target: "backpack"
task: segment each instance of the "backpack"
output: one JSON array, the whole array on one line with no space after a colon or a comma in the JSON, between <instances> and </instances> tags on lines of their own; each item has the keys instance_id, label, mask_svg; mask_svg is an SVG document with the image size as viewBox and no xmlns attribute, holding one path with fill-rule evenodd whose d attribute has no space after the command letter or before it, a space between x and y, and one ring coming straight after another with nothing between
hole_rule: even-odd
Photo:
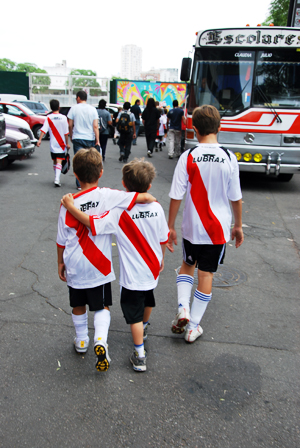
<instances>
[{"instance_id":1,"label":"backpack","mask_svg":"<svg viewBox=\"0 0 300 448\"><path fill-rule=\"evenodd\" d=\"M130 121L130 116L128 113L124 112L121 113L120 118L117 124L117 129L120 134L130 134L132 127L132 125Z\"/></svg>"},{"instance_id":2,"label":"backpack","mask_svg":"<svg viewBox=\"0 0 300 448\"><path fill-rule=\"evenodd\" d=\"M62 162L62 171L61 169L62 174L67 174L68 170L69 172L70 164L70 156L68 152L67 153L65 158Z\"/></svg>"},{"instance_id":3,"label":"backpack","mask_svg":"<svg viewBox=\"0 0 300 448\"><path fill-rule=\"evenodd\" d=\"M106 129L106 127L104 125L103 118L98 116L98 122L99 132L100 134L104 132Z\"/></svg>"}]
</instances>

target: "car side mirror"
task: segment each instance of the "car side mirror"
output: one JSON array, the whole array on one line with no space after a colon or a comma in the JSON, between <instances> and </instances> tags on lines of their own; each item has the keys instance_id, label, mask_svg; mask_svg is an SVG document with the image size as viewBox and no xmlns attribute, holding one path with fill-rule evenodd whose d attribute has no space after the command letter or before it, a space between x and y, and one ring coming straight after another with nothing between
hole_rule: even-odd
<instances>
[{"instance_id":1,"label":"car side mirror","mask_svg":"<svg viewBox=\"0 0 300 448\"><path fill-rule=\"evenodd\" d=\"M180 77L181 81L189 81L191 72L192 60L191 58L183 58L182 61L182 63Z\"/></svg>"},{"instance_id":2,"label":"car side mirror","mask_svg":"<svg viewBox=\"0 0 300 448\"><path fill-rule=\"evenodd\" d=\"M26 114L22 112L20 115L20 117L26 117Z\"/></svg>"}]
</instances>

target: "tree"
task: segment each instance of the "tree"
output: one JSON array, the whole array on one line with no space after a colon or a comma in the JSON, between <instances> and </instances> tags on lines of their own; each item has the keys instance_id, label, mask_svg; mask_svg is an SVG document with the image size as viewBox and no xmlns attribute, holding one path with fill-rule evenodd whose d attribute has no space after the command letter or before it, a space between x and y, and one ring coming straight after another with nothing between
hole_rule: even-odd
<instances>
[{"instance_id":1,"label":"tree","mask_svg":"<svg viewBox=\"0 0 300 448\"><path fill-rule=\"evenodd\" d=\"M287 25L287 21L290 2L290 0L273 0L270 5L269 10L269 15L267 18L263 23L263 25L268 25L272 23L276 26L285 26Z\"/></svg>"},{"instance_id":2,"label":"tree","mask_svg":"<svg viewBox=\"0 0 300 448\"><path fill-rule=\"evenodd\" d=\"M34 85L32 91L34 93L43 93L47 91L48 89L49 88L45 86L49 86L51 84L51 80L49 76L33 76L32 78L32 82ZM37 67L36 64L26 63L19 63L16 67L16 71L20 72L33 73L43 73L47 74L48 73L44 70Z\"/></svg>"},{"instance_id":3,"label":"tree","mask_svg":"<svg viewBox=\"0 0 300 448\"><path fill-rule=\"evenodd\" d=\"M96 79L87 78L93 76L97 76L97 73L91 70L89 70L75 69L70 72L70 75L75 75L79 77L73 78L72 77L72 81L73 93L76 94L79 88L85 89L83 88L89 88L89 94L92 96L98 96L102 94L101 86L100 85L97 81ZM67 80L66 84L68 87L68 82Z\"/></svg>"},{"instance_id":4,"label":"tree","mask_svg":"<svg viewBox=\"0 0 300 448\"><path fill-rule=\"evenodd\" d=\"M5 58L4 59L0 59L0 71L15 71L16 65L17 64L9 59Z\"/></svg>"}]
</instances>

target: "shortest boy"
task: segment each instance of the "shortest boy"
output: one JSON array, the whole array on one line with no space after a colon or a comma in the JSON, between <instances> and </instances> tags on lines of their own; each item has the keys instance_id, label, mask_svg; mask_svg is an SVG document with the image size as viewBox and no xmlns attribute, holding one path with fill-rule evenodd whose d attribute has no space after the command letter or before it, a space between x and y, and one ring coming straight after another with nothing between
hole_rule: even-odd
<instances>
[{"instance_id":1,"label":"shortest boy","mask_svg":"<svg viewBox=\"0 0 300 448\"><path fill-rule=\"evenodd\" d=\"M160 204L156 202L149 204L137 204L130 210L123 210L117 207L101 216L88 216L74 207L72 195L66 195L61 202L75 218L91 229L93 235L102 234L112 234L116 235L119 250L120 264L121 306L127 324L130 324L134 345L134 350L130 360L135 371L146 371L146 361L147 355L144 349L144 340L147 336L146 330L152 309L155 305L153 290L157 286L159 274L163 269L163 262L166 245L168 240L169 232L164 212ZM155 169L152 164L143 160L135 159L123 167L123 184L127 191L147 192L155 176Z\"/></svg>"},{"instance_id":2,"label":"shortest boy","mask_svg":"<svg viewBox=\"0 0 300 448\"><path fill-rule=\"evenodd\" d=\"M110 322L110 315L109 306L112 305L111 281L115 280L115 276L112 263L112 245L111 236L93 233L77 220L62 206L59 213L57 242L58 264L58 273L61 280L67 282L69 289L70 304L72 308L72 318L75 328L76 335L74 341L74 345L76 353L85 353L89 345L87 304L90 311L94 311L94 350L98 358L96 365L97 371L106 371L110 363L108 352L107 339ZM102 157L95 148L80 149L73 158L73 167L74 173L80 184L82 190L73 196L71 195L75 210L80 209L89 222L89 215L100 214L116 206L131 210L136 200L143 202L156 200L149 193L140 194L98 187L98 182L103 173Z\"/></svg>"},{"instance_id":3,"label":"shortest boy","mask_svg":"<svg viewBox=\"0 0 300 448\"><path fill-rule=\"evenodd\" d=\"M37 143L38 148L40 145L43 137L48 131L50 136L50 143L51 157L53 162L53 166L55 177L54 183L55 187L61 187L60 179L62 167L62 163L65 158L67 154L67 150L71 148L68 142L69 128L67 118L63 115L59 113L60 104L58 100L52 99L50 102L50 106L52 113L48 115L41 130L40 138Z\"/></svg>"}]
</instances>

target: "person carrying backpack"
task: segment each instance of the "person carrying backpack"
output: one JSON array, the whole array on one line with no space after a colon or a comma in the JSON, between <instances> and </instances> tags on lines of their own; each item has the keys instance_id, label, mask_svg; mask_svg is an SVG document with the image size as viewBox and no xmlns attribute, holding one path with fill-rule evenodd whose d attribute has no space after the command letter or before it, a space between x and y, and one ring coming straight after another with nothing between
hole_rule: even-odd
<instances>
[{"instance_id":1,"label":"person carrying backpack","mask_svg":"<svg viewBox=\"0 0 300 448\"><path fill-rule=\"evenodd\" d=\"M119 161L124 161L122 162L127 163L131 150L132 141L136 138L135 119L134 114L129 111L131 106L129 102L125 102L123 106L123 111L120 112L116 120L117 125L117 129L120 135L119 139L118 144L120 148L120 154Z\"/></svg>"}]
</instances>

